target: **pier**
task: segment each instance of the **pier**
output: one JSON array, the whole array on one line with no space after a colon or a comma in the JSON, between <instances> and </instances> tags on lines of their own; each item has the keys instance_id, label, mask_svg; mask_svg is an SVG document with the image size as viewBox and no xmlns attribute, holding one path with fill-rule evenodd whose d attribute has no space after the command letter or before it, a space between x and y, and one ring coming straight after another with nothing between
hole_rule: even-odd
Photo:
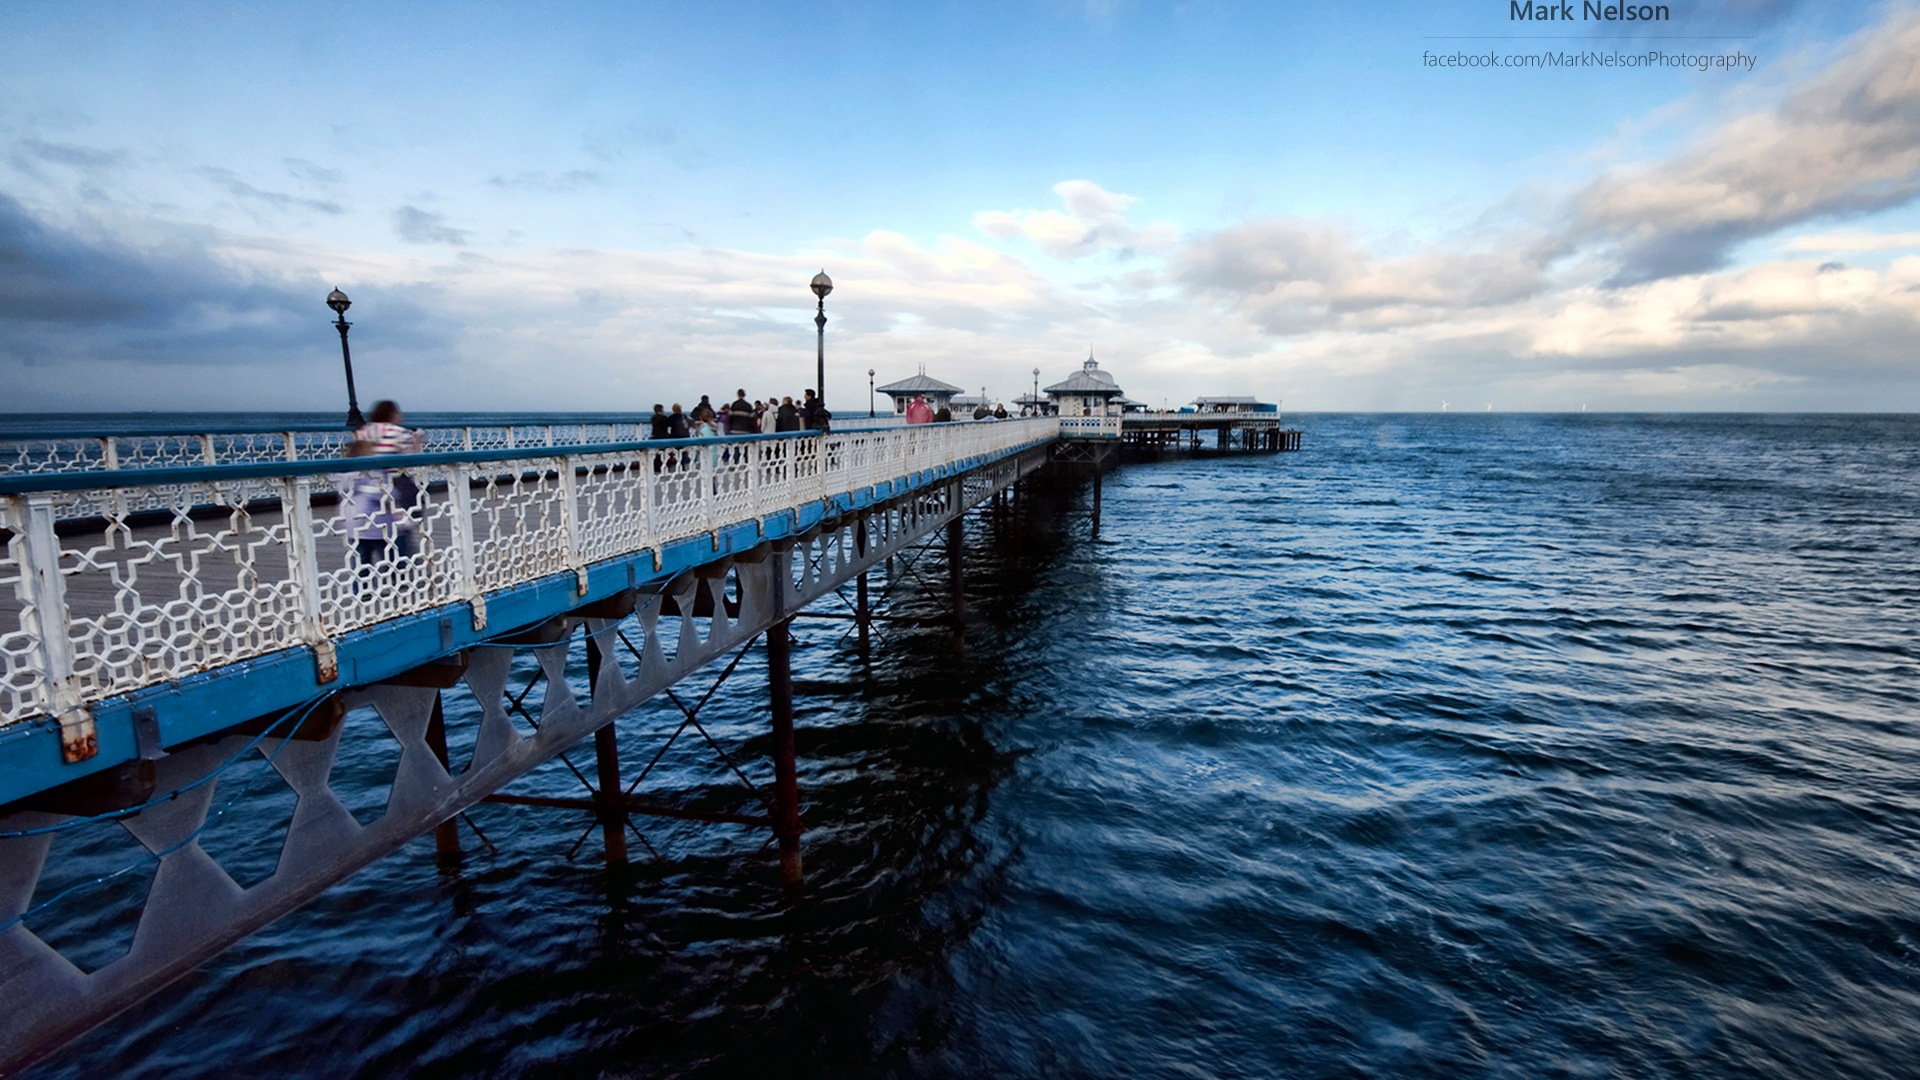
<instances>
[{"instance_id":1,"label":"pier","mask_svg":"<svg viewBox=\"0 0 1920 1080\"><path fill-rule=\"evenodd\" d=\"M370 462L341 459L344 431L141 433L0 443L0 939L0 1073L21 1069L383 856L428 833L444 855L485 838L466 813L490 800L585 814L609 864L636 857L634 815L657 815L767 831L781 880L796 890L804 882L803 817L796 777L788 630L794 618L815 614L851 620L864 647L881 621L867 578L890 560L942 552L955 614L965 603L962 517L976 508L1018 506L1038 473L1091 467L1097 532L1100 473L1131 440L1169 450L1161 420L1089 415L907 426L887 421L808 433L645 442L636 426L553 423L426 430L426 450L377 461L418 479L417 552L360 563L334 505L344 478ZM773 784L750 788L749 810L678 806L648 798L620 767L621 718L640 704L715 665L723 683L746 649L764 648ZM40 931L58 920L65 839L87 830L124 830L140 847L148 880L123 949L47 939ZM295 799L290 819L248 815L244 799L222 828L253 830L240 847L267 870L245 873L201 843L230 766L262 759ZM386 744L392 777L378 813L351 813L329 777L344 738ZM579 797L514 795L503 788L558 758L580 779ZM1269 427L1218 428L1215 450L1297 450L1273 417ZM449 723L446 695L470 697L474 724ZM695 698L674 738L704 734ZM594 762L584 770L565 756L591 740ZM845 602L839 611L807 611L819 601ZM712 749L746 782L725 746Z\"/></svg>"},{"instance_id":2,"label":"pier","mask_svg":"<svg viewBox=\"0 0 1920 1080\"><path fill-rule=\"evenodd\" d=\"M1299 451L1303 432L1285 427L1276 414L1208 412L1162 412L1127 415L1124 419L1119 447L1124 459L1141 460L1177 453L1203 454L1210 453Z\"/></svg>"}]
</instances>

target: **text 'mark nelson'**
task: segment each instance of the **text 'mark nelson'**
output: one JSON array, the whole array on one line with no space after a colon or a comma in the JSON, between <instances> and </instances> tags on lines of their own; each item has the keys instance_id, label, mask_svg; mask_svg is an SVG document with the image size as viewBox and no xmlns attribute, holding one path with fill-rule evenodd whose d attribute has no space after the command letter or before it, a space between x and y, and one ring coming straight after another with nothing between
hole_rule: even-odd
<instances>
[{"instance_id":1,"label":"text 'mark nelson'","mask_svg":"<svg viewBox=\"0 0 1920 1080\"><path fill-rule=\"evenodd\" d=\"M1664 4L1605 4L1585 0L1580 6L1580 19L1586 21L1668 21L1671 17L1669 6ZM1575 21L1573 4L1568 0L1557 3L1536 4L1530 0L1509 0L1510 21Z\"/></svg>"}]
</instances>

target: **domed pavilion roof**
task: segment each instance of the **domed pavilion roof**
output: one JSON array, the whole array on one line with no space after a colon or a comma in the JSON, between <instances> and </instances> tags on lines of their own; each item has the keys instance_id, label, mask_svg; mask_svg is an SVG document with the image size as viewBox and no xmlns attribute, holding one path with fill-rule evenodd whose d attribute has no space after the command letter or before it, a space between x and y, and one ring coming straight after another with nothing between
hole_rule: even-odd
<instances>
[{"instance_id":1,"label":"domed pavilion roof","mask_svg":"<svg viewBox=\"0 0 1920 1080\"><path fill-rule=\"evenodd\" d=\"M1063 382L1043 388L1045 393L1052 394L1075 394L1079 395L1098 394L1116 396L1123 393L1111 375L1099 369L1096 361L1090 354L1080 371L1076 372Z\"/></svg>"}]
</instances>

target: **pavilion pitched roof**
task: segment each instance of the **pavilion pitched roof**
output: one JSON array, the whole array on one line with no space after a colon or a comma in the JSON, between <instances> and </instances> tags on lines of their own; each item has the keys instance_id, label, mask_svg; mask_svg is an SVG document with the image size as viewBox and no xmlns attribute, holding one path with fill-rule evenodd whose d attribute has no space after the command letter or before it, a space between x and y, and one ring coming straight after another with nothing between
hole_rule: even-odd
<instances>
[{"instance_id":1,"label":"pavilion pitched roof","mask_svg":"<svg viewBox=\"0 0 1920 1080\"><path fill-rule=\"evenodd\" d=\"M961 388L931 377L922 372L906 379L877 388L877 392L891 394L911 394L926 393L957 394L963 392Z\"/></svg>"}]
</instances>

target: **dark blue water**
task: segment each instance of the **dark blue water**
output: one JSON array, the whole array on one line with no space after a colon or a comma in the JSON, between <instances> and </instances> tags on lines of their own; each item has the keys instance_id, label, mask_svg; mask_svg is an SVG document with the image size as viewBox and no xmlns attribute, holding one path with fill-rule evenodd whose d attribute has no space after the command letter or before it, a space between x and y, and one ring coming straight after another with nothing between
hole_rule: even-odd
<instances>
[{"instance_id":1,"label":"dark blue water","mask_svg":"<svg viewBox=\"0 0 1920 1080\"><path fill-rule=\"evenodd\" d=\"M54 1059L40 1076L485 1076L1920 1077L1920 419L1915 416L1307 416L1302 454L1131 465L1106 477L1101 537L1088 539L1084 487L1013 522L972 522L967 651L937 627L887 626L864 662L838 623L806 623L795 654L809 893L785 905L762 834L726 827L644 823L662 858L609 874L589 841L568 861L586 821L553 811L484 806L473 817L498 848L440 868L425 841L361 875ZM764 782L764 669L754 653L700 715ZM648 789L664 801L750 808L711 754L682 745ZM936 613L946 571L936 553L896 573L895 613ZM677 715L662 704L622 724L630 776ZM574 781L555 765L516 790L568 793ZM375 773L373 743L342 771Z\"/></svg>"}]
</instances>

